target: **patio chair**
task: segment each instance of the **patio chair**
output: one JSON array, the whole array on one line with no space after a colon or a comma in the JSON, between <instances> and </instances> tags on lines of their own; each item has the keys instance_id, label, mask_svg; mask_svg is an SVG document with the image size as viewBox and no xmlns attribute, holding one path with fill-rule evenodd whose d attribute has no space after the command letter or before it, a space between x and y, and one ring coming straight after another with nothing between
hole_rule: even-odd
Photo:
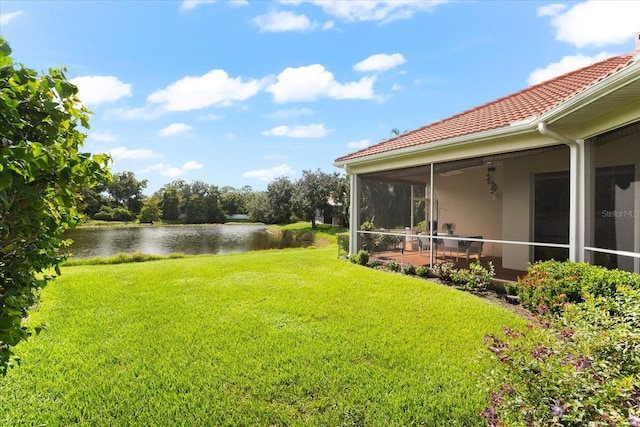
<instances>
[{"instance_id":1,"label":"patio chair","mask_svg":"<svg viewBox=\"0 0 640 427\"><path fill-rule=\"evenodd\" d=\"M440 241L434 238L431 240L429 235L428 234L418 233L418 241L419 255L422 256L422 251L425 250L431 250L431 246L430 245L432 240L435 251L436 258L437 256L437 247Z\"/></svg>"},{"instance_id":2,"label":"patio chair","mask_svg":"<svg viewBox=\"0 0 640 427\"><path fill-rule=\"evenodd\" d=\"M473 241L468 243L465 252L467 262L470 258L471 253L472 254L476 254L478 259L480 259L482 255L483 246L483 242ZM477 237L482 238L482 235Z\"/></svg>"},{"instance_id":3,"label":"patio chair","mask_svg":"<svg viewBox=\"0 0 640 427\"><path fill-rule=\"evenodd\" d=\"M445 256L448 250L451 254L452 257L455 251L456 261L459 259L459 241L457 240L444 239L443 242L443 257L441 258L445 259Z\"/></svg>"}]
</instances>

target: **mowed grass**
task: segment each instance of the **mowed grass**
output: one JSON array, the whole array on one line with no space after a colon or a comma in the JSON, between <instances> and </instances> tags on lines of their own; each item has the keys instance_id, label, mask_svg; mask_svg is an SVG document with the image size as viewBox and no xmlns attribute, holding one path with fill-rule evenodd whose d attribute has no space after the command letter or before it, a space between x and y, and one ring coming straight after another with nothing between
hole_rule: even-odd
<instances>
[{"instance_id":1,"label":"mowed grass","mask_svg":"<svg viewBox=\"0 0 640 427\"><path fill-rule=\"evenodd\" d=\"M498 331L502 326L522 327L526 322L496 305L463 292L420 279L372 270L335 259L335 247L320 249L275 250L240 254L191 257L129 264L63 267L63 276L44 290L41 305L31 316L30 326L46 325L46 330L17 348L23 364L0 380L0 426L124 425L165 426L342 425L386 425L475 426L485 397L475 384L491 367L481 350L483 334Z\"/></svg>"}]
</instances>

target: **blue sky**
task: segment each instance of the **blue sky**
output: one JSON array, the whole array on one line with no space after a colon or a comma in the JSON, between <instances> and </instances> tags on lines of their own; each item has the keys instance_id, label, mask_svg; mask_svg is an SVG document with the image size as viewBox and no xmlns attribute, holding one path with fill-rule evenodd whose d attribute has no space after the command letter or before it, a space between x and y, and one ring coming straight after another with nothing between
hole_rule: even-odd
<instances>
[{"instance_id":1,"label":"blue sky","mask_svg":"<svg viewBox=\"0 0 640 427\"><path fill-rule=\"evenodd\" d=\"M93 112L85 150L112 154L112 172L133 171L138 179L148 179L147 195L176 179L263 190L271 180L284 175L295 181L303 170L335 171L334 159L390 137L392 129L411 130L509 94L536 83L609 56L634 51L634 34L640 31L640 1L539 2L535 1L273 1L109 1L0 0L0 33L13 47L13 59L39 71L66 65L68 78L80 87L80 98Z\"/></svg>"}]
</instances>

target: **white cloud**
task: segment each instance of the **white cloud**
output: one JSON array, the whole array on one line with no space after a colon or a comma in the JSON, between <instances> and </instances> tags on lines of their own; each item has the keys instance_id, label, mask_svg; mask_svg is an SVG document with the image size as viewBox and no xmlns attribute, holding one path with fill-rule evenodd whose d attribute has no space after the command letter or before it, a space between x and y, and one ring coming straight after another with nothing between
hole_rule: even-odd
<instances>
[{"instance_id":1,"label":"white cloud","mask_svg":"<svg viewBox=\"0 0 640 427\"><path fill-rule=\"evenodd\" d=\"M312 125L284 126L286 125L279 126L267 131L262 132L262 136L284 136L294 138L319 138L323 137L327 134L327 130L324 126L324 124L310 124Z\"/></svg>"},{"instance_id":2,"label":"white cloud","mask_svg":"<svg viewBox=\"0 0 640 427\"><path fill-rule=\"evenodd\" d=\"M266 14L255 17L252 20L262 32L278 32L301 31L306 31L311 30L318 25L313 23L304 15L297 15L289 11L280 11L272 10Z\"/></svg>"},{"instance_id":3,"label":"white cloud","mask_svg":"<svg viewBox=\"0 0 640 427\"><path fill-rule=\"evenodd\" d=\"M386 23L397 20L412 18L416 12L430 12L434 10L436 6L447 2L447 0L399 0L385 1L363 0L353 0L349 1L339 0L330 1L326 0L314 0L313 3L321 7L326 13L346 21L352 22L365 21L376 21L382 23Z\"/></svg>"},{"instance_id":4,"label":"white cloud","mask_svg":"<svg viewBox=\"0 0 640 427\"><path fill-rule=\"evenodd\" d=\"M354 149L363 149L369 146L370 144L369 140L365 139L363 139L356 141L352 141L347 144L348 147Z\"/></svg>"},{"instance_id":5,"label":"white cloud","mask_svg":"<svg viewBox=\"0 0 640 427\"><path fill-rule=\"evenodd\" d=\"M18 11L7 13L0 13L0 26L8 25L10 21L14 19L23 14L23 11Z\"/></svg>"},{"instance_id":6,"label":"white cloud","mask_svg":"<svg viewBox=\"0 0 640 427\"><path fill-rule=\"evenodd\" d=\"M103 142L115 142L118 138L109 131L105 131L107 132L94 132L90 133L88 137L93 140Z\"/></svg>"},{"instance_id":7,"label":"white cloud","mask_svg":"<svg viewBox=\"0 0 640 427\"><path fill-rule=\"evenodd\" d=\"M183 12L189 11L193 9L202 4L211 4L216 2L216 0L184 0L181 5L180 10Z\"/></svg>"},{"instance_id":8,"label":"white cloud","mask_svg":"<svg viewBox=\"0 0 640 427\"><path fill-rule=\"evenodd\" d=\"M262 84L254 79L243 83L241 78L230 78L224 70L215 69L201 76L195 77L187 76L171 84L165 88L157 91L148 96L147 100L152 103L159 104L167 111L187 111L204 108L215 104L228 105L234 101L243 101L257 94Z\"/></svg>"},{"instance_id":9,"label":"white cloud","mask_svg":"<svg viewBox=\"0 0 640 427\"><path fill-rule=\"evenodd\" d=\"M136 160L154 158L163 157L149 149L129 149L125 147L119 146L108 150L109 154L116 160L132 159Z\"/></svg>"},{"instance_id":10,"label":"white cloud","mask_svg":"<svg viewBox=\"0 0 640 427\"><path fill-rule=\"evenodd\" d=\"M96 107L103 103L112 103L123 97L132 97L132 85L124 83L114 76L82 76L70 80L71 83L77 86L79 91L78 96L83 103L88 106Z\"/></svg>"},{"instance_id":11,"label":"white cloud","mask_svg":"<svg viewBox=\"0 0 640 427\"><path fill-rule=\"evenodd\" d=\"M322 30L329 30L334 28L335 26L335 25L334 21L326 21L322 26Z\"/></svg>"},{"instance_id":12,"label":"white cloud","mask_svg":"<svg viewBox=\"0 0 640 427\"><path fill-rule=\"evenodd\" d=\"M561 11L565 10L567 6L564 4L549 4L551 5L547 5L539 7L537 11L539 17L540 16L554 16L558 15Z\"/></svg>"},{"instance_id":13,"label":"white cloud","mask_svg":"<svg viewBox=\"0 0 640 427\"><path fill-rule=\"evenodd\" d=\"M182 167L182 169L186 171L191 170L196 170L204 168L202 164L195 161L187 161Z\"/></svg>"},{"instance_id":14,"label":"white cloud","mask_svg":"<svg viewBox=\"0 0 640 427\"><path fill-rule=\"evenodd\" d=\"M174 178L185 174L185 172L183 169L175 167L167 167L167 168L160 170L160 174L166 177Z\"/></svg>"},{"instance_id":15,"label":"white cloud","mask_svg":"<svg viewBox=\"0 0 640 427\"><path fill-rule=\"evenodd\" d=\"M256 178L262 181L271 181L279 177L284 176L292 176L295 172L290 166L285 163L284 164L268 169L251 170L251 171L244 172L242 176L246 178Z\"/></svg>"},{"instance_id":16,"label":"white cloud","mask_svg":"<svg viewBox=\"0 0 640 427\"><path fill-rule=\"evenodd\" d=\"M606 45L627 43L640 29L640 2L624 0L596 1L592 0L575 4L569 9L561 9L558 4L539 9L537 14L553 16L552 23L556 30L556 39L575 45L580 48L585 47L601 47Z\"/></svg>"},{"instance_id":17,"label":"white cloud","mask_svg":"<svg viewBox=\"0 0 640 427\"><path fill-rule=\"evenodd\" d=\"M364 77L358 82L339 83L334 79L334 75L319 64L295 68L286 68L277 77L277 82L268 86L266 90L273 94L275 102L312 101L321 98L346 99L374 99L373 86L376 77Z\"/></svg>"},{"instance_id":18,"label":"white cloud","mask_svg":"<svg viewBox=\"0 0 640 427\"><path fill-rule=\"evenodd\" d=\"M404 88L400 85L396 83L395 82L392 86L392 91L402 91L403 89Z\"/></svg>"},{"instance_id":19,"label":"white cloud","mask_svg":"<svg viewBox=\"0 0 640 427\"><path fill-rule=\"evenodd\" d=\"M298 117L308 115L312 115L313 111L308 108L304 107L297 109L279 110L275 112L270 114L266 114L265 117L273 119L286 119Z\"/></svg>"},{"instance_id":20,"label":"white cloud","mask_svg":"<svg viewBox=\"0 0 640 427\"><path fill-rule=\"evenodd\" d=\"M192 126L187 125L183 123L173 123L168 126L160 130L158 133L159 136L164 137L171 136L186 132L192 129Z\"/></svg>"},{"instance_id":21,"label":"white cloud","mask_svg":"<svg viewBox=\"0 0 640 427\"><path fill-rule=\"evenodd\" d=\"M396 67L407 62L402 54L396 53L393 54L375 54L370 56L364 60L354 65L354 70L362 72L385 71Z\"/></svg>"},{"instance_id":22,"label":"white cloud","mask_svg":"<svg viewBox=\"0 0 640 427\"><path fill-rule=\"evenodd\" d=\"M612 54L606 52L602 52L594 56L586 56L581 54L570 56L565 56L559 61L548 65L544 68L534 70L528 77L527 82L530 85L534 85L572 71L592 64L612 56Z\"/></svg>"},{"instance_id":23,"label":"white cloud","mask_svg":"<svg viewBox=\"0 0 640 427\"><path fill-rule=\"evenodd\" d=\"M203 165L195 161L188 161L181 167L177 167L167 164L161 163L153 165L145 169L135 172L138 174L145 174L154 171L158 171L159 174L163 176L173 178L185 175L188 171L202 169Z\"/></svg>"}]
</instances>

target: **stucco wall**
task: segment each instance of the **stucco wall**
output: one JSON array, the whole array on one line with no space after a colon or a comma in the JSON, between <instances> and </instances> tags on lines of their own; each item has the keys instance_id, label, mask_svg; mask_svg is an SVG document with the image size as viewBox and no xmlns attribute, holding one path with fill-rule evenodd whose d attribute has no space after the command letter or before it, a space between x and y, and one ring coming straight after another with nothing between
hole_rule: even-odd
<instances>
[{"instance_id":1,"label":"stucco wall","mask_svg":"<svg viewBox=\"0 0 640 427\"><path fill-rule=\"evenodd\" d=\"M517 158L504 161L503 207L503 240L530 242L532 234L532 217L533 213L532 198L532 178L537 173L564 171L569 170L569 147L563 147L562 149L551 152ZM526 270L529 259L530 250L529 246L513 245L504 245L502 259L503 267L521 270Z\"/></svg>"},{"instance_id":2,"label":"stucco wall","mask_svg":"<svg viewBox=\"0 0 640 427\"><path fill-rule=\"evenodd\" d=\"M502 214L502 201L500 196L502 183L502 168L498 166L495 176L495 180L499 188L496 199L492 199L486 179L486 167L463 170L463 174L454 174L446 176L438 175L434 176L435 188L439 211L439 227L441 232L443 223L452 222L456 224L455 234L466 235L480 235L486 239L500 239L501 235ZM486 243L483 248L483 254L491 256L501 256L501 246L491 243Z\"/></svg>"}]
</instances>

